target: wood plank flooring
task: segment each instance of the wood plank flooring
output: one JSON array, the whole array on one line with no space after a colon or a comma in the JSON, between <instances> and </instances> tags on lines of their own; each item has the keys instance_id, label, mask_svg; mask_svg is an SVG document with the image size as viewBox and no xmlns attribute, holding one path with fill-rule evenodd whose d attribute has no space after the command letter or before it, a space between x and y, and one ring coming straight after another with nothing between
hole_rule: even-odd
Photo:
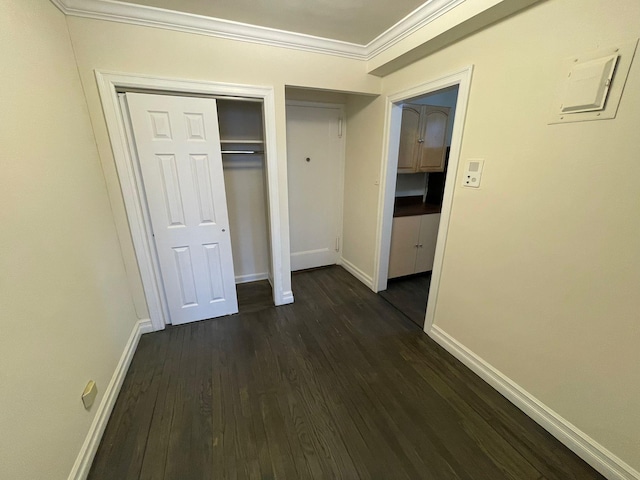
<instances>
[{"instance_id":1,"label":"wood plank flooring","mask_svg":"<svg viewBox=\"0 0 640 480\"><path fill-rule=\"evenodd\" d=\"M382 297L422 329L424 326L428 294L431 278L431 272L427 272L419 274L392 279L388 281L387 289L378 293Z\"/></svg>"},{"instance_id":2,"label":"wood plank flooring","mask_svg":"<svg viewBox=\"0 0 640 480\"><path fill-rule=\"evenodd\" d=\"M88 477L96 479L377 479L554 480L603 478L454 358L438 346L405 316L338 266L293 274L295 304L272 308L269 288L261 284L239 286L240 314L167 329L142 336Z\"/></svg>"}]
</instances>

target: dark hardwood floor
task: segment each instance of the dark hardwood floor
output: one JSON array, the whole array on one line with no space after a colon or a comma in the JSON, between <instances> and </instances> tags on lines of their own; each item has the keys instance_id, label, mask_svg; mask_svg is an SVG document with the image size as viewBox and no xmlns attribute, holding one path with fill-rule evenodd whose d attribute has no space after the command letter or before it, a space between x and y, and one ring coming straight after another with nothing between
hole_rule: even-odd
<instances>
[{"instance_id":1,"label":"dark hardwood floor","mask_svg":"<svg viewBox=\"0 0 640 480\"><path fill-rule=\"evenodd\" d=\"M241 314L168 329L142 337L93 464L89 479L381 479L452 479L483 480L598 479L602 477L436 344L401 313L338 266L293 274L294 304L277 308L270 306L270 291L264 284L240 285Z\"/></svg>"},{"instance_id":2,"label":"dark hardwood floor","mask_svg":"<svg viewBox=\"0 0 640 480\"><path fill-rule=\"evenodd\" d=\"M384 299L397 309L404 314L419 327L423 328L424 326L428 293L431 279L431 272L428 272L419 274L403 277L388 280L387 289L378 293Z\"/></svg>"}]
</instances>

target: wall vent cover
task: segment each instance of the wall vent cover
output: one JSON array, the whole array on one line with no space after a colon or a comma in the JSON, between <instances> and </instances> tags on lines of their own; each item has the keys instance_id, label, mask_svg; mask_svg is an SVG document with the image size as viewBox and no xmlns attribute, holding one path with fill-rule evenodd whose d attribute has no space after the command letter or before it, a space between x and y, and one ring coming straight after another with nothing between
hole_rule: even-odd
<instances>
[{"instance_id":1,"label":"wall vent cover","mask_svg":"<svg viewBox=\"0 0 640 480\"><path fill-rule=\"evenodd\" d=\"M570 72L567 80L561 108L561 113L575 113L599 110L603 109L618 58L618 54L580 63L576 63L574 67Z\"/></svg>"},{"instance_id":2,"label":"wall vent cover","mask_svg":"<svg viewBox=\"0 0 640 480\"><path fill-rule=\"evenodd\" d=\"M552 116L550 124L615 118L629 70L636 50L638 39L634 40L589 53L568 58L563 63L562 75L558 88L558 92L552 108Z\"/></svg>"}]
</instances>

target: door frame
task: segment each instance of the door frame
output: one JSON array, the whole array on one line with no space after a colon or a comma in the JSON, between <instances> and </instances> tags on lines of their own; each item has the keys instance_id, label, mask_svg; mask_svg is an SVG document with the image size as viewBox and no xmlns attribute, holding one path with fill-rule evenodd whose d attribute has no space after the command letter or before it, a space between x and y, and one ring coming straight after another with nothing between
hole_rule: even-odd
<instances>
[{"instance_id":1,"label":"door frame","mask_svg":"<svg viewBox=\"0 0 640 480\"><path fill-rule=\"evenodd\" d=\"M460 160L460 154L467 108L471 85L473 64L459 70L407 89L388 95L386 99L383 153L380 178L381 182L378 201L379 207L373 285L376 292L386 289L391 238L401 121L403 101L426 95L458 84L458 92L442 207L437 239L436 248L425 318L424 331L428 332L433 324L435 313L453 201L453 197Z\"/></svg>"},{"instance_id":2,"label":"door frame","mask_svg":"<svg viewBox=\"0 0 640 480\"><path fill-rule=\"evenodd\" d=\"M336 264L342 264L343 219L344 203L344 178L345 170L347 121L346 120L346 108L345 104L292 100L287 100L285 107L292 106L297 106L315 108L336 108L340 110L342 124L341 147L338 167L339 171L338 186L339 190L338 205L337 232L339 239L339 249L337 256ZM287 149L287 167L288 169L289 153Z\"/></svg>"},{"instance_id":3,"label":"door frame","mask_svg":"<svg viewBox=\"0 0 640 480\"><path fill-rule=\"evenodd\" d=\"M292 303L294 299L291 289L291 277L288 242L283 237L283 232L288 232L288 218L280 213L287 210L287 195L281 195L281 184L286 184L286 169L281 175L276 144L276 113L274 88L270 87L188 80L95 70L98 88L126 211L151 322L155 332L164 329L168 319L162 283L159 276L160 271L154 245L140 177L136 167L136 159L126 132L125 120L117 93L124 90L144 90L150 93L193 94L255 99L263 101L264 123L264 139L271 263L271 281L275 306ZM283 174L285 181L280 181Z\"/></svg>"}]
</instances>

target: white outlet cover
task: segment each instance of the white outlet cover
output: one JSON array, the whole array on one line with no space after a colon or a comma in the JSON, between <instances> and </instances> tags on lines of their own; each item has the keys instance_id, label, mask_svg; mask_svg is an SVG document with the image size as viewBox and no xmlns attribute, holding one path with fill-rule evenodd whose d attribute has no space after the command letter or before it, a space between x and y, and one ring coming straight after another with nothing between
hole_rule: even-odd
<instances>
[{"instance_id":1,"label":"white outlet cover","mask_svg":"<svg viewBox=\"0 0 640 480\"><path fill-rule=\"evenodd\" d=\"M95 382L93 380L89 381L84 390L81 397L85 408L87 410L91 407L94 402L97 395L97 387Z\"/></svg>"},{"instance_id":2,"label":"white outlet cover","mask_svg":"<svg viewBox=\"0 0 640 480\"><path fill-rule=\"evenodd\" d=\"M469 159L466 163L465 169L462 181L462 185L465 187L474 188L478 188L480 185L481 178L484 165L484 159Z\"/></svg>"}]
</instances>

